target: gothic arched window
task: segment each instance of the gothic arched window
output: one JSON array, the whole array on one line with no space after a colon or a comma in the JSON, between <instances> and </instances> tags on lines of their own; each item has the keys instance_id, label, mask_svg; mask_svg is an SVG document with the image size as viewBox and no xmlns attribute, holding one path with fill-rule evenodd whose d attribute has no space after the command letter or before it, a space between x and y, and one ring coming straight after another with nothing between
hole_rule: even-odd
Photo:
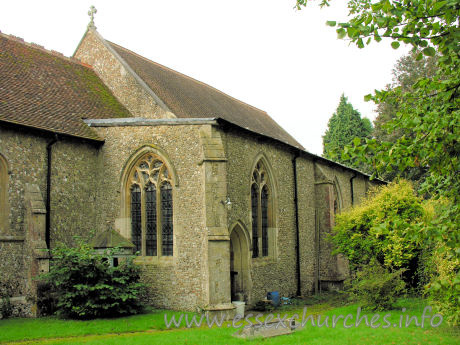
<instances>
[{"instance_id":1,"label":"gothic arched window","mask_svg":"<svg viewBox=\"0 0 460 345\"><path fill-rule=\"evenodd\" d=\"M339 195L338 184L336 181L333 186L333 211L334 215L335 215L340 212L341 208L340 196Z\"/></svg>"},{"instance_id":2,"label":"gothic arched window","mask_svg":"<svg viewBox=\"0 0 460 345\"><path fill-rule=\"evenodd\" d=\"M172 185L171 178L167 167L163 160L157 155L153 153L147 153L140 158L131 170L128 179L130 198L131 232L131 238L136 250L143 256L173 256L173 208Z\"/></svg>"},{"instance_id":3,"label":"gothic arched window","mask_svg":"<svg viewBox=\"0 0 460 345\"><path fill-rule=\"evenodd\" d=\"M261 256L269 256L269 230L272 226L271 213L272 198L268 174L263 163L259 160L252 174L251 185L251 201L252 223L252 257L255 258Z\"/></svg>"},{"instance_id":4,"label":"gothic arched window","mask_svg":"<svg viewBox=\"0 0 460 345\"><path fill-rule=\"evenodd\" d=\"M335 224L336 217L341 211L341 207L342 203L341 202L340 191L338 182L337 178L336 178L332 186L332 201L330 207L330 211L332 216L331 219L331 225L334 226Z\"/></svg>"}]
</instances>

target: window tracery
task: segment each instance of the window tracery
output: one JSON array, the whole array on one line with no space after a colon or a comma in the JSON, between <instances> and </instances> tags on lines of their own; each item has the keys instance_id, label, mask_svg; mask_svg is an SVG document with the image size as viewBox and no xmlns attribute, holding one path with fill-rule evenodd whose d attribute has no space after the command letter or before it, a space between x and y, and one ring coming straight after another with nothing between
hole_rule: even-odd
<instances>
[{"instance_id":1,"label":"window tracery","mask_svg":"<svg viewBox=\"0 0 460 345\"><path fill-rule=\"evenodd\" d=\"M136 250L143 256L173 256L173 206L172 183L170 174L166 165L162 159L156 154L149 152L140 158L131 170L128 180L130 192L131 224L131 238Z\"/></svg>"},{"instance_id":2,"label":"window tracery","mask_svg":"<svg viewBox=\"0 0 460 345\"><path fill-rule=\"evenodd\" d=\"M259 161L256 166L252 174L251 183L251 200L252 222L252 246L253 252L251 257L255 258L260 256L264 257L269 256L269 229L272 225L271 214L272 196L270 190L270 183L267 171L262 161Z\"/></svg>"}]
</instances>

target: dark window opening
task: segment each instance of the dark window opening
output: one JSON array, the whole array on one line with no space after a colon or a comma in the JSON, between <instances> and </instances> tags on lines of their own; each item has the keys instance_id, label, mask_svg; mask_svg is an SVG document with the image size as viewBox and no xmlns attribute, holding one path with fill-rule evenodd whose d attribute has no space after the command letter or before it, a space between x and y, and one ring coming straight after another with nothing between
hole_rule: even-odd
<instances>
[{"instance_id":1,"label":"dark window opening","mask_svg":"<svg viewBox=\"0 0 460 345\"><path fill-rule=\"evenodd\" d=\"M262 224L262 255L264 256L268 256L268 197L269 199L268 189L266 185L262 188L261 197L261 202Z\"/></svg>"},{"instance_id":2,"label":"dark window opening","mask_svg":"<svg viewBox=\"0 0 460 345\"><path fill-rule=\"evenodd\" d=\"M131 234L131 240L135 247L135 252L140 252L142 247L142 235L141 212L141 191L138 185L134 185L131 190L131 227L132 225Z\"/></svg>"},{"instance_id":3,"label":"dark window opening","mask_svg":"<svg viewBox=\"0 0 460 345\"><path fill-rule=\"evenodd\" d=\"M256 184L253 184L251 188L251 195L252 217L252 244L253 250L252 257L254 258L259 256L258 239L258 189Z\"/></svg>"},{"instance_id":4,"label":"dark window opening","mask_svg":"<svg viewBox=\"0 0 460 345\"><path fill-rule=\"evenodd\" d=\"M156 190L155 185L149 184L146 189L146 244L146 256L157 256L157 213Z\"/></svg>"},{"instance_id":5,"label":"dark window opening","mask_svg":"<svg viewBox=\"0 0 460 345\"><path fill-rule=\"evenodd\" d=\"M162 228L162 255L167 256L173 256L173 220L172 189L170 183L164 182L161 187L161 212L162 222L161 220Z\"/></svg>"}]
</instances>

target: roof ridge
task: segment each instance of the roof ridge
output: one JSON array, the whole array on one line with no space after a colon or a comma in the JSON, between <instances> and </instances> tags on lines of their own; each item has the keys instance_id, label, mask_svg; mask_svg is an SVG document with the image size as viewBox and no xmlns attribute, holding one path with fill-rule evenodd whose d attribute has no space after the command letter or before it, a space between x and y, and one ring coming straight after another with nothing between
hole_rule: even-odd
<instances>
[{"instance_id":1,"label":"roof ridge","mask_svg":"<svg viewBox=\"0 0 460 345\"><path fill-rule=\"evenodd\" d=\"M77 64L90 69L94 69L91 65L87 64L76 58L72 57L68 57L59 51L46 49L45 47L39 44L32 42L27 42L22 38L11 34L7 34L0 31L0 36L13 41L24 45L27 47L38 50L57 57L72 63Z\"/></svg>"},{"instance_id":2,"label":"roof ridge","mask_svg":"<svg viewBox=\"0 0 460 345\"><path fill-rule=\"evenodd\" d=\"M210 88L236 101L242 104L250 107L263 113L268 116L269 116L267 112L263 110L245 102L238 99L212 86L206 83L189 76L185 74L168 67L162 64L158 63L139 54L131 50L117 44L108 40L106 40L109 44L114 45L148 62L162 67L172 72L180 75L193 81Z\"/></svg>"}]
</instances>

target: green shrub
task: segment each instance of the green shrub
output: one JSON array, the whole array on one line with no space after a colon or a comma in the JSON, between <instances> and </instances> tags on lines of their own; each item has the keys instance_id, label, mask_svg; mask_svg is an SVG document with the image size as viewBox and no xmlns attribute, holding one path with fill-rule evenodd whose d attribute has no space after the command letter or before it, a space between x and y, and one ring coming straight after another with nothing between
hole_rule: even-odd
<instances>
[{"instance_id":1,"label":"green shrub","mask_svg":"<svg viewBox=\"0 0 460 345\"><path fill-rule=\"evenodd\" d=\"M38 312L40 316L49 316L54 314L57 310L57 293L55 290L54 284L49 283L38 282L37 287L37 306Z\"/></svg>"},{"instance_id":2,"label":"green shrub","mask_svg":"<svg viewBox=\"0 0 460 345\"><path fill-rule=\"evenodd\" d=\"M432 254L428 261L426 269L431 275L429 284L426 285L426 291L437 311L443 315L445 320L450 324L456 326L460 325L460 231L460 204L455 203L450 200L440 198L431 202L433 217L419 232L424 239L426 243L432 247Z\"/></svg>"},{"instance_id":3,"label":"green shrub","mask_svg":"<svg viewBox=\"0 0 460 345\"><path fill-rule=\"evenodd\" d=\"M400 181L379 188L373 191L363 203L338 215L331 239L335 246L335 253L342 253L349 259L352 270L360 268L367 264L374 258L387 268L394 270L401 268L408 268L411 261L417 256L420 246L416 239L409 235L411 226L422 220L425 215L421 199L416 196L410 181Z\"/></svg>"},{"instance_id":4,"label":"green shrub","mask_svg":"<svg viewBox=\"0 0 460 345\"><path fill-rule=\"evenodd\" d=\"M439 244L433 252L432 261L431 263L434 273L429 284L426 285L426 291L431 301L431 304L436 308L438 312L442 314L447 322L454 326L458 326L460 322L460 260L456 257L452 255L445 249L444 245Z\"/></svg>"},{"instance_id":5,"label":"green shrub","mask_svg":"<svg viewBox=\"0 0 460 345\"><path fill-rule=\"evenodd\" d=\"M356 273L356 278L346 282L347 291L352 299L359 301L363 308L381 311L391 309L398 298L406 292L405 284L402 278L403 268L392 272L382 266L375 260L371 260L371 262L361 270Z\"/></svg>"},{"instance_id":6,"label":"green shrub","mask_svg":"<svg viewBox=\"0 0 460 345\"><path fill-rule=\"evenodd\" d=\"M123 259L118 267L111 267L108 263L113 252L103 256L95 253L90 246L78 240L79 244L75 247L69 247L63 244L58 245L52 252L53 261L49 273L42 276L45 283L51 283L56 293L56 307L59 315L72 318L85 319L132 314L142 311L142 304L139 297L142 293L143 285L139 281L139 267L133 264L132 258Z\"/></svg>"},{"instance_id":7,"label":"green shrub","mask_svg":"<svg viewBox=\"0 0 460 345\"><path fill-rule=\"evenodd\" d=\"M460 204L449 199L437 198L426 200L416 196L411 184L406 181L398 181L374 190L363 203L338 215L331 239L335 247L334 253L343 253L349 260L351 271L363 270L373 260L379 262L387 271L396 273L400 269L404 269L403 279L416 292L426 292L432 303L451 325L458 325L460 321L458 310L460 310L460 252L459 248L460 238ZM365 269L360 273L362 281L366 279L364 275Z\"/></svg>"}]
</instances>

